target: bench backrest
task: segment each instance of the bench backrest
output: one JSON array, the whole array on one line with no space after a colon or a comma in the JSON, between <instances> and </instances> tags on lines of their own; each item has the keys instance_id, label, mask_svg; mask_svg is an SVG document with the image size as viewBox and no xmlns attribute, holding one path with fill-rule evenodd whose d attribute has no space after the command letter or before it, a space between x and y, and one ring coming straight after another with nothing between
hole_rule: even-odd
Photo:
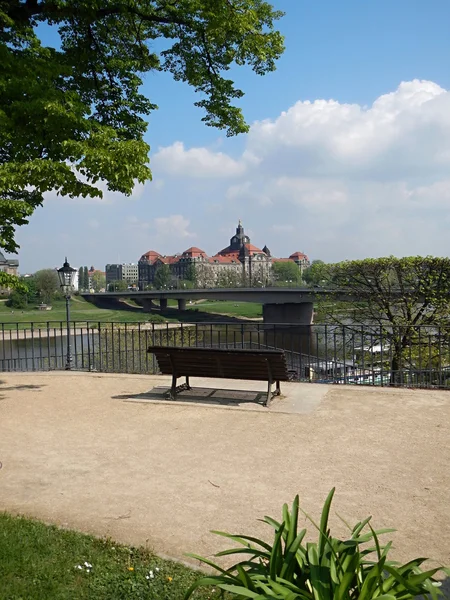
<instances>
[{"instance_id":1,"label":"bench backrest","mask_svg":"<svg viewBox=\"0 0 450 600\"><path fill-rule=\"evenodd\" d=\"M257 380L268 380L270 375L271 381L289 381L285 355L283 350L260 350L201 348L193 347L182 348L178 347L152 346L148 348L148 352L156 356L161 373L171 375L175 374L179 377L183 376Z\"/></svg>"}]
</instances>

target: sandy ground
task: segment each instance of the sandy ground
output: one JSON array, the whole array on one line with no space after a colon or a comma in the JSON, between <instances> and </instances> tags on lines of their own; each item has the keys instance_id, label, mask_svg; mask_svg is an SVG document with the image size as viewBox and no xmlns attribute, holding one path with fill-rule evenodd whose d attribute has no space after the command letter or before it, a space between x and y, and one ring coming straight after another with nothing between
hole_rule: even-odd
<instances>
[{"instance_id":1,"label":"sandy ground","mask_svg":"<svg viewBox=\"0 0 450 600\"><path fill-rule=\"evenodd\" d=\"M445 392L379 389L285 383L283 399L275 399L269 409L261 407L258 383L194 380L198 400L191 395L174 402L162 400L161 387L168 381L165 377L68 373L30 374L0 374L0 510L35 516L46 521L128 543L147 545L159 554L182 559L186 551L208 555L229 545L208 531L214 529L271 537L269 528L256 520L267 514L278 518L283 503L299 493L303 508L316 517L330 487L337 486L335 510L352 523L372 514L375 527L395 526L395 556L401 560L424 555L450 565L450 394ZM344 533L340 521L333 515L332 523L338 533ZM213 386L223 389L210 395Z\"/></svg>"}]
</instances>

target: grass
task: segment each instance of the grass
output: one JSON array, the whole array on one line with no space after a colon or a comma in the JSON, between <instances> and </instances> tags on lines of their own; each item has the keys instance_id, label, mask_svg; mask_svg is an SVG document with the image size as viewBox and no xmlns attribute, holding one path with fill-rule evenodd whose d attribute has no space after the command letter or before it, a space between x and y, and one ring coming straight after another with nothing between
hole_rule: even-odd
<instances>
[{"instance_id":1,"label":"grass","mask_svg":"<svg viewBox=\"0 0 450 600\"><path fill-rule=\"evenodd\" d=\"M136 310L107 309L98 307L80 297L75 296L70 301L71 320L81 322L93 321L102 322L115 322L130 323L156 320L160 317L159 313L152 314L144 312L135 305L130 307ZM4 302L0 302L0 322L6 325L14 323L20 323L29 328L31 323L64 322L66 318L65 300L57 300L52 305L52 311L39 311L34 304L26 309L12 309L6 306ZM262 305L255 303L224 301L205 301L186 306L188 310L196 310L207 313L228 315L236 317L262 318ZM177 321L176 311L172 316L165 316L166 321ZM168 304L169 308L174 308L178 305L176 300L170 300ZM134 305L133 300L130 304Z\"/></svg>"},{"instance_id":2,"label":"grass","mask_svg":"<svg viewBox=\"0 0 450 600\"><path fill-rule=\"evenodd\" d=\"M80 297L73 297L70 302L71 320L81 322L91 321L104 322L135 322L150 321L155 317L136 308L136 310L124 310L104 309L96 306ZM66 317L65 300L59 300L52 303L52 311L39 311L34 305L24 310L18 309L12 309L6 306L4 302L0 302L0 323L8 324L17 322L30 325L32 323L45 323L49 321L65 321ZM167 318L167 321L174 321L174 318Z\"/></svg>"},{"instance_id":3,"label":"grass","mask_svg":"<svg viewBox=\"0 0 450 600\"><path fill-rule=\"evenodd\" d=\"M0 513L0 599L11 600L95 600L181 600L189 586L198 578L200 574L177 563L160 559L144 548L131 548L116 544L110 540L99 539L79 533L49 526L37 521ZM201 600L220 598L219 593L200 589L194 598ZM93 566L89 572L85 562Z\"/></svg>"},{"instance_id":4,"label":"grass","mask_svg":"<svg viewBox=\"0 0 450 600\"><path fill-rule=\"evenodd\" d=\"M206 312L220 314L224 314L238 317L257 318L262 318L262 305L258 303L227 301L206 301L191 305L187 304L187 308L190 310L197 310L202 312Z\"/></svg>"}]
</instances>

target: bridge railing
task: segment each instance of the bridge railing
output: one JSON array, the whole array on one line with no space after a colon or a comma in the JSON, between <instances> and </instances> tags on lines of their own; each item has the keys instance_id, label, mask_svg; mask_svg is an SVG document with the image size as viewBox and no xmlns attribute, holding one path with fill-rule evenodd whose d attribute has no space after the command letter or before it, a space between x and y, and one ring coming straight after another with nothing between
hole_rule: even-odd
<instances>
[{"instance_id":1,"label":"bridge railing","mask_svg":"<svg viewBox=\"0 0 450 600\"><path fill-rule=\"evenodd\" d=\"M400 331L388 330L379 331L366 325L318 325L306 326L279 324L265 324L251 321L243 323L172 323L158 324L145 322L131 323L74 322L70 324L72 364L73 370L128 373L158 373L158 367L153 355L146 353L149 345L164 345L232 348L279 348L285 350L288 366L295 380L312 382L360 385L393 385L415 387L450 388L450 328L440 329L428 327L404 328ZM61 370L66 366L67 344L66 322L0 324L0 371L38 371Z\"/></svg>"}]
</instances>

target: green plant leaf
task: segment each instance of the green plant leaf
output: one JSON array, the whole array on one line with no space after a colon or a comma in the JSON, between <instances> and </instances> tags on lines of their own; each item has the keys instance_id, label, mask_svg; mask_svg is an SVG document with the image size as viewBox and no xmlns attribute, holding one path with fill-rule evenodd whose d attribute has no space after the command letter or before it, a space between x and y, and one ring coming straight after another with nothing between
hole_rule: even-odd
<instances>
[{"instance_id":1,"label":"green plant leaf","mask_svg":"<svg viewBox=\"0 0 450 600\"><path fill-rule=\"evenodd\" d=\"M236 568L238 572L238 576L240 580L241 580L245 587L255 592L255 588L251 579L248 574L243 568L241 565L236 565Z\"/></svg>"},{"instance_id":2,"label":"green plant leaf","mask_svg":"<svg viewBox=\"0 0 450 600\"><path fill-rule=\"evenodd\" d=\"M292 545L293 541L296 539L297 535L298 516L299 510L299 497L300 496L296 495L292 507L291 515L289 521L287 525L288 533L286 541L286 544L288 547Z\"/></svg>"},{"instance_id":3,"label":"green plant leaf","mask_svg":"<svg viewBox=\"0 0 450 600\"><path fill-rule=\"evenodd\" d=\"M373 538L373 534L371 532L366 534L353 538L359 543L364 543L369 541ZM397 530L390 528L383 528L385 529L376 530L375 532L377 536L383 535L383 534L395 532Z\"/></svg>"},{"instance_id":4,"label":"green plant leaf","mask_svg":"<svg viewBox=\"0 0 450 600\"><path fill-rule=\"evenodd\" d=\"M327 497L323 507L320 524L320 530L318 547L318 551L320 558L323 553L328 540L327 537L328 522L330 509L333 498L335 492L335 488L332 488Z\"/></svg>"},{"instance_id":5,"label":"green plant leaf","mask_svg":"<svg viewBox=\"0 0 450 600\"><path fill-rule=\"evenodd\" d=\"M297 536L286 550L282 568L280 574L281 577L286 577L287 573L291 573L294 569L296 564L298 564L297 557L297 552L306 534L306 529L302 529Z\"/></svg>"},{"instance_id":6,"label":"green plant leaf","mask_svg":"<svg viewBox=\"0 0 450 600\"><path fill-rule=\"evenodd\" d=\"M215 563L208 559L195 554L189 553L188 553L184 555L197 560L211 567L225 575L232 577L229 570L224 569Z\"/></svg>"},{"instance_id":7,"label":"green plant leaf","mask_svg":"<svg viewBox=\"0 0 450 600\"><path fill-rule=\"evenodd\" d=\"M282 523L278 531L275 536L274 542L270 558L269 569L271 579L275 580L278 573L279 573L282 561L282 548L281 541L284 530L284 523Z\"/></svg>"},{"instance_id":8,"label":"green plant leaf","mask_svg":"<svg viewBox=\"0 0 450 600\"><path fill-rule=\"evenodd\" d=\"M184 600L188 600L191 596L195 590L201 587L214 586L219 586L220 583L226 584L226 579L219 576L206 576L200 578L194 582L186 592L184 596Z\"/></svg>"},{"instance_id":9,"label":"green plant leaf","mask_svg":"<svg viewBox=\"0 0 450 600\"><path fill-rule=\"evenodd\" d=\"M210 532L212 533L230 539L245 546L251 548L252 546L248 542L252 542L259 545L265 549L270 552L272 547L267 543L257 538L251 536L243 535L238 535L230 534L223 532L214 530ZM279 523L276 529L281 525Z\"/></svg>"},{"instance_id":10,"label":"green plant leaf","mask_svg":"<svg viewBox=\"0 0 450 600\"><path fill-rule=\"evenodd\" d=\"M269 553L264 551L248 548L233 548L231 549L224 550L215 554L216 557L238 554L249 554L256 557L263 557L268 559L271 555Z\"/></svg>"},{"instance_id":11,"label":"green plant leaf","mask_svg":"<svg viewBox=\"0 0 450 600\"><path fill-rule=\"evenodd\" d=\"M259 600L264 597L257 593L245 588L241 586L229 584L219 584L216 586L225 591L232 593L237 594L237 597L241 597L251 598L255 600Z\"/></svg>"}]
</instances>

